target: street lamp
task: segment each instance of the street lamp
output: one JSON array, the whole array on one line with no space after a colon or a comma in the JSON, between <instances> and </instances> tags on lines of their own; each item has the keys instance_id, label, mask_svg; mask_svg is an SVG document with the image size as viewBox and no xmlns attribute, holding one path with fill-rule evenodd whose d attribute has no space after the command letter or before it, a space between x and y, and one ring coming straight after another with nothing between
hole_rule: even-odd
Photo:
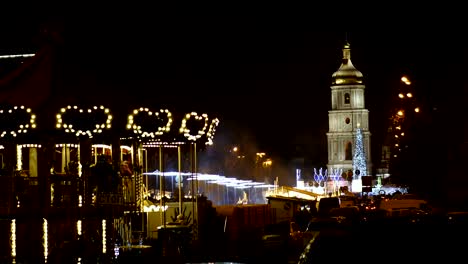
<instances>
[{"instance_id":1,"label":"street lamp","mask_svg":"<svg viewBox=\"0 0 468 264\"><path fill-rule=\"evenodd\" d=\"M407 85L410 85L411 83L411 82L406 76L402 76L401 79L401 81Z\"/></svg>"}]
</instances>

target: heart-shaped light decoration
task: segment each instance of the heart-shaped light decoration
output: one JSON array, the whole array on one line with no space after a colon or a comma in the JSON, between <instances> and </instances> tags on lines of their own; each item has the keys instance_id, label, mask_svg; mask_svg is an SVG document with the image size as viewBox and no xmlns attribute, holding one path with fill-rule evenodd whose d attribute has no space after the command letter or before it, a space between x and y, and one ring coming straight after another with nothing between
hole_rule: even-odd
<instances>
[{"instance_id":1,"label":"heart-shaped light decoration","mask_svg":"<svg viewBox=\"0 0 468 264\"><path fill-rule=\"evenodd\" d=\"M186 114L182 121L181 128L180 126L179 132L181 133L189 140L195 141L204 135L207 128L209 119L207 114L202 114L200 117L196 112L192 112ZM190 130L187 126L187 122L193 118L194 120L192 121L199 122L204 122L201 129L198 130L196 134L192 134L191 135Z\"/></svg>"},{"instance_id":2,"label":"heart-shaped light decoration","mask_svg":"<svg viewBox=\"0 0 468 264\"><path fill-rule=\"evenodd\" d=\"M23 106L14 106L13 108L6 110L0 109L0 137L5 137L8 135L15 137L19 134L28 132L28 129L32 129L36 128L36 122L35 124L36 115L32 113L31 109Z\"/></svg>"},{"instance_id":3,"label":"heart-shaped light decoration","mask_svg":"<svg viewBox=\"0 0 468 264\"><path fill-rule=\"evenodd\" d=\"M214 118L212 121L207 133L207 140L205 144L208 145L213 145L213 140L216 129L219 123L219 119L218 118Z\"/></svg>"},{"instance_id":4,"label":"heart-shaped light decoration","mask_svg":"<svg viewBox=\"0 0 468 264\"><path fill-rule=\"evenodd\" d=\"M65 108L61 108L60 113L56 115L57 120L56 127L59 129L64 129L65 132L69 133L73 133L77 136L88 135L91 139L94 134L101 133L103 132L103 129L110 129L111 127L112 116L109 109L102 106L95 106L92 108L82 109L77 106L68 106Z\"/></svg>"},{"instance_id":5,"label":"heart-shaped light decoration","mask_svg":"<svg viewBox=\"0 0 468 264\"><path fill-rule=\"evenodd\" d=\"M142 137L148 137L155 138L156 136L160 136L169 131L172 123L172 113L166 109L162 109L158 112L153 112L146 108L141 108L133 110L133 114L128 115L127 129L132 129L135 134L139 134Z\"/></svg>"}]
</instances>

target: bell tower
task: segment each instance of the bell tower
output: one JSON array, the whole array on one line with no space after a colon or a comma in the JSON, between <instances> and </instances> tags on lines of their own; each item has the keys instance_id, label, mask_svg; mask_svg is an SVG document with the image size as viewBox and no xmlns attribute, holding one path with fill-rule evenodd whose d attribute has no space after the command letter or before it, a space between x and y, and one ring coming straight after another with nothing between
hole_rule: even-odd
<instances>
[{"instance_id":1,"label":"bell tower","mask_svg":"<svg viewBox=\"0 0 468 264\"><path fill-rule=\"evenodd\" d=\"M356 135L358 127L362 134L362 145L365 157L367 161L367 171L369 175L372 172L371 167L370 138L371 134L369 130L369 112L365 107L365 86L363 82L363 74L355 68L351 61L351 52L350 45L347 41L342 49L343 55L341 65L337 71L333 73L332 77L331 92L331 110L328 111L329 123L329 129L327 134L328 156L328 162L327 167L328 171L341 170L348 175L353 175L353 179L360 179L360 176L367 176L365 175L355 175L353 168L353 159L356 148Z\"/></svg>"}]
</instances>

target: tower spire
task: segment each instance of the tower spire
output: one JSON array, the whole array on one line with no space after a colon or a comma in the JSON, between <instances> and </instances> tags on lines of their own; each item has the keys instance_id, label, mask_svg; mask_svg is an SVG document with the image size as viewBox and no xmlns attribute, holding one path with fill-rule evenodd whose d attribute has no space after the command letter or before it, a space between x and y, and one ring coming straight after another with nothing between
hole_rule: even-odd
<instances>
[{"instance_id":1,"label":"tower spire","mask_svg":"<svg viewBox=\"0 0 468 264\"><path fill-rule=\"evenodd\" d=\"M343 49L343 63L348 63L348 62L351 58L350 49L350 45L348 41L348 32L345 32L345 43Z\"/></svg>"}]
</instances>

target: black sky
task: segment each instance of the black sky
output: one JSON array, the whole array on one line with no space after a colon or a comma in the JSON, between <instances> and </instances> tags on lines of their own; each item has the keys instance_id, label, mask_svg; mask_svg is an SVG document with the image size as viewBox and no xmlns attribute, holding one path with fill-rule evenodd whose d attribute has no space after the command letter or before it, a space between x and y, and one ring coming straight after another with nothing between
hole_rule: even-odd
<instances>
[{"instance_id":1,"label":"black sky","mask_svg":"<svg viewBox=\"0 0 468 264\"><path fill-rule=\"evenodd\" d=\"M454 113L464 108L455 108L449 103L454 99L459 100L466 91L462 77L465 73L467 56L463 34L443 30L422 31L413 29L378 31L315 31L302 26L266 20L240 17L180 17L162 18L130 16L71 16L23 19L2 28L0 51L4 53L31 50L43 43L44 28L53 39L60 52L60 90L69 91L74 89L110 100L115 97L124 98L129 102L185 112L192 111L206 112L221 119L219 132L240 137L248 134L261 150L276 152L293 149L294 144L304 145L312 157L326 162L326 136L330 106L330 78L340 65L345 35L351 45L352 63L363 73L366 87L366 106L370 112L370 127L375 145L380 143L384 129L383 122L389 115L387 107L391 96L397 86L402 75L407 75L412 80L417 93L431 108L444 107ZM236 129L239 125L247 130Z\"/></svg>"}]
</instances>

